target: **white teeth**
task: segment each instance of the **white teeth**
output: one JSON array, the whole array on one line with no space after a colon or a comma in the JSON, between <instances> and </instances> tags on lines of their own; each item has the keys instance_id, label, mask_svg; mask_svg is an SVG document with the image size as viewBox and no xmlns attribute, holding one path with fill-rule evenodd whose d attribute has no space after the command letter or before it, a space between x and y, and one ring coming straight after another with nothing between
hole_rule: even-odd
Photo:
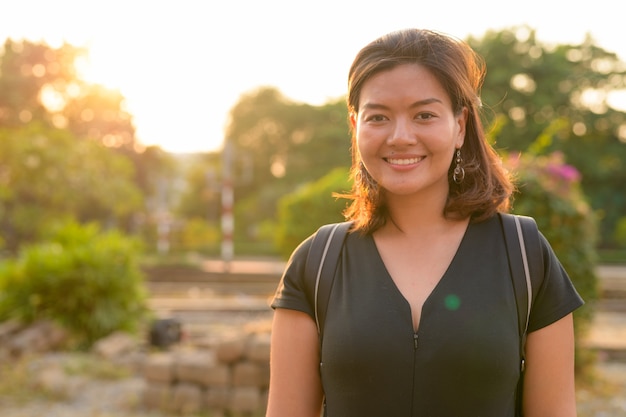
<instances>
[{"instance_id":1,"label":"white teeth","mask_svg":"<svg viewBox=\"0 0 626 417\"><path fill-rule=\"evenodd\" d=\"M418 162L423 159L423 157L419 158L415 157L417 158L401 159L396 159L388 158L387 160L390 164L399 165L407 165L414 164Z\"/></svg>"}]
</instances>

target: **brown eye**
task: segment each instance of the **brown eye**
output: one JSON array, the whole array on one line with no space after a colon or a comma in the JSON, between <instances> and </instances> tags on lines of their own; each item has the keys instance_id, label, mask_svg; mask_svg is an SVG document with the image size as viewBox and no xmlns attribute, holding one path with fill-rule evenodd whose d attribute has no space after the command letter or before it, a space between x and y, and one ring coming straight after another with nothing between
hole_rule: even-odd
<instances>
[{"instance_id":1,"label":"brown eye","mask_svg":"<svg viewBox=\"0 0 626 417\"><path fill-rule=\"evenodd\" d=\"M380 122L386 120L386 117L382 115L378 114L374 115L373 115L366 118L366 121L376 122Z\"/></svg>"},{"instance_id":2,"label":"brown eye","mask_svg":"<svg viewBox=\"0 0 626 417\"><path fill-rule=\"evenodd\" d=\"M416 115L416 119L421 120L429 120L435 117L434 114L425 112L426 113L420 113Z\"/></svg>"}]
</instances>

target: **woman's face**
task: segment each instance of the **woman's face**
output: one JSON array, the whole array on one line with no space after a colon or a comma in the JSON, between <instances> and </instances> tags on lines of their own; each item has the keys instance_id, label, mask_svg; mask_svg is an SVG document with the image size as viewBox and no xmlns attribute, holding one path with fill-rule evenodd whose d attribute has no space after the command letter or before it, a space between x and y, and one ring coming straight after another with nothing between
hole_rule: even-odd
<instances>
[{"instance_id":1,"label":"woman's face","mask_svg":"<svg viewBox=\"0 0 626 417\"><path fill-rule=\"evenodd\" d=\"M449 187L447 174L456 149L463 146L467 116L467 108L458 114L453 112L450 98L438 80L424 67L418 64L402 64L390 70L378 73L365 82L360 93L358 113L350 116L355 131L357 148L363 163L372 177L388 194L409 195L433 192L447 196Z\"/></svg>"}]
</instances>

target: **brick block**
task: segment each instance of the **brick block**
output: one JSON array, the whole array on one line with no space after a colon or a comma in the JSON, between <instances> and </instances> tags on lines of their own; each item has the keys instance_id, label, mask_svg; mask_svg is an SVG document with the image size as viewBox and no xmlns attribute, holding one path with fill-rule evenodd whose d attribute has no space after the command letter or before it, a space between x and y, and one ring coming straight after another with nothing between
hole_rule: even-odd
<instances>
[{"instance_id":1,"label":"brick block","mask_svg":"<svg viewBox=\"0 0 626 417\"><path fill-rule=\"evenodd\" d=\"M212 410L221 409L228 407L230 398L231 390L229 387L210 387L206 389L205 398L205 403L208 408Z\"/></svg>"},{"instance_id":2,"label":"brick block","mask_svg":"<svg viewBox=\"0 0 626 417\"><path fill-rule=\"evenodd\" d=\"M242 334L228 338L218 342L215 348L217 359L221 362L231 364L243 358L246 351L248 340L247 336Z\"/></svg>"},{"instance_id":3,"label":"brick block","mask_svg":"<svg viewBox=\"0 0 626 417\"><path fill-rule=\"evenodd\" d=\"M248 386L263 387L268 386L269 376L269 365L250 362L241 362L233 365L233 378L232 385L236 387Z\"/></svg>"},{"instance_id":4,"label":"brick block","mask_svg":"<svg viewBox=\"0 0 626 417\"><path fill-rule=\"evenodd\" d=\"M150 409L167 410L171 403L172 393L170 384L159 382L150 382L145 385L143 392L143 403L146 408Z\"/></svg>"},{"instance_id":5,"label":"brick block","mask_svg":"<svg viewBox=\"0 0 626 417\"><path fill-rule=\"evenodd\" d=\"M143 367L143 373L144 377L147 381L168 383L172 383L175 381L174 366L174 360L171 354L165 353L160 353L149 356L146 360Z\"/></svg>"},{"instance_id":6,"label":"brick block","mask_svg":"<svg viewBox=\"0 0 626 417\"><path fill-rule=\"evenodd\" d=\"M204 403L204 398L203 391L200 386L190 383L177 383L173 389L173 398L172 402L173 410L184 415L192 413L196 413L202 410Z\"/></svg>"},{"instance_id":7,"label":"brick block","mask_svg":"<svg viewBox=\"0 0 626 417\"><path fill-rule=\"evenodd\" d=\"M176 380L200 384L204 387L217 386L217 387L230 385L231 381L231 373L228 366L217 361L214 351L199 351L195 352L186 352L178 356L175 367Z\"/></svg>"},{"instance_id":8,"label":"brick block","mask_svg":"<svg viewBox=\"0 0 626 417\"><path fill-rule=\"evenodd\" d=\"M49 351L62 345L67 338L67 332L57 325L52 322L46 320L42 320L34 323L16 333L6 344L13 355L18 356L29 353Z\"/></svg>"},{"instance_id":9,"label":"brick block","mask_svg":"<svg viewBox=\"0 0 626 417\"><path fill-rule=\"evenodd\" d=\"M92 349L95 353L107 359L118 358L137 350L139 345L135 337L125 332L119 331L111 334L95 343Z\"/></svg>"},{"instance_id":10,"label":"brick block","mask_svg":"<svg viewBox=\"0 0 626 417\"><path fill-rule=\"evenodd\" d=\"M268 333L258 333L251 335L247 348L246 356L249 360L257 362L265 362L269 363L270 355L270 345L271 335Z\"/></svg>"},{"instance_id":11,"label":"brick block","mask_svg":"<svg viewBox=\"0 0 626 417\"><path fill-rule=\"evenodd\" d=\"M263 402L262 401L260 390L256 387L237 387L232 390L229 403L229 409L235 413L244 412L251 413L261 411Z\"/></svg>"}]
</instances>

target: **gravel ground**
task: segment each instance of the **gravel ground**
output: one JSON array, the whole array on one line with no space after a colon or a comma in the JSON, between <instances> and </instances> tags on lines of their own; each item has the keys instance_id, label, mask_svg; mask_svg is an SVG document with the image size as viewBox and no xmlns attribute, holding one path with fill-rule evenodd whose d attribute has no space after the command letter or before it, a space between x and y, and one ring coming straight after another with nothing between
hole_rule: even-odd
<instances>
[{"instance_id":1,"label":"gravel ground","mask_svg":"<svg viewBox=\"0 0 626 417\"><path fill-rule=\"evenodd\" d=\"M580 385L577 390L578 417L622 417L626 416L626 362L606 362L597 364L595 381L589 386L581 387Z\"/></svg>"},{"instance_id":2,"label":"gravel ground","mask_svg":"<svg viewBox=\"0 0 626 417\"><path fill-rule=\"evenodd\" d=\"M140 405L143 382L140 378L130 378L118 381L89 381L81 384L79 393L64 399L50 400L38 399L22 405L12 405L2 406L2 400L0 404L2 417L161 417L161 414L151 413L140 409Z\"/></svg>"},{"instance_id":3,"label":"gravel ground","mask_svg":"<svg viewBox=\"0 0 626 417\"><path fill-rule=\"evenodd\" d=\"M2 417L175 417L143 409L141 403L143 380L139 377L132 374L122 378L106 379L80 374L74 375L58 374L59 367L50 364L58 364L66 359L57 357L37 360L37 366L29 365L31 373L34 369L39 376L35 385L39 391L46 391L45 396L35 394L26 402L17 401L13 398L0 396L0 413ZM626 417L626 363L621 362L598 363L596 381L588 387L578 387L578 417Z\"/></svg>"}]
</instances>

